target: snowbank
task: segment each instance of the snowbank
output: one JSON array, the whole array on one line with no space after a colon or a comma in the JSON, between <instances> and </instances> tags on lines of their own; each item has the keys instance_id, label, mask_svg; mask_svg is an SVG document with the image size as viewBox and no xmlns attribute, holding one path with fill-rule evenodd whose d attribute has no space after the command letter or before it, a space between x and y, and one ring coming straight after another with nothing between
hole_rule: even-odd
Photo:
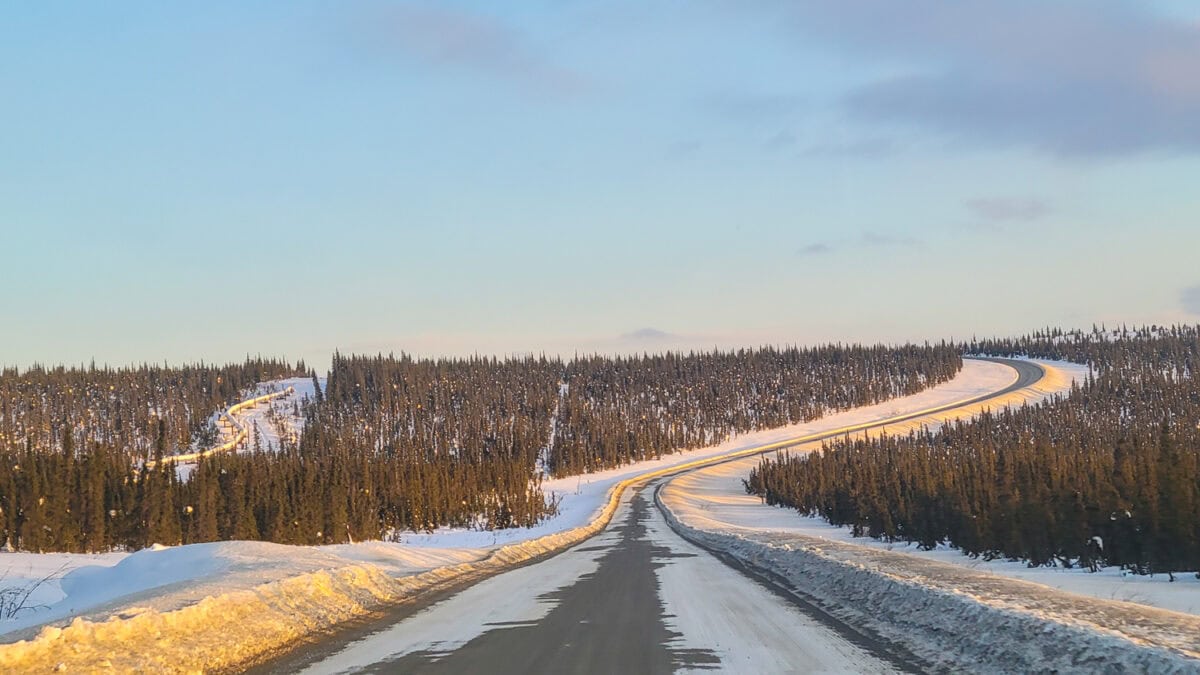
<instances>
[{"instance_id":1,"label":"snowbank","mask_svg":"<svg viewBox=\"0 0 1200 675\"><path fill-rule=\"evenodd\" d=\"M790 534L774 533L738 533L693 527L687 515L677 516L669 498L660 492L662 508L675 531L701 546L726 552L750 565L783 577L794 589L829 613L853 625L865 626L885 639L901 644L939 669L1011 673L1042 672L1194 672L1200 668L1200 617L1126 603L1086 599L1026 582L987 575L950 564L933 562L912 556Z\"/></svg>"},{"instance_id":2,"label":"snowbank","mask_svg":"<svg viewBox=\"0 0 1200 675\"><path fill-rule=\"evenodd\" d=\"M0 646L0 671L36 671L113 668L119 671L190 672L247 665L299 639L368 613L384 603L394 602L452 583L465 583L574 545L601 531L611 519L627 481L614 492L597 520L581 527L496 549L479 561L443 566L411 576L395 577L376 564L349 565L287 577L241 590L226 590L174 610L164 611L150 607L128 607L104 620L76 617L67 627L45 626L34 638ZM159 580L174 576L164 570L198 558L215 557L201 547L226 547L237 556L252 542L226 542L144 551L132 555L111 568L75 570L92 582L118 581L130 588L127 573L146 571ZM150 557L166 552L169 558L163 563ZM221 567L210 560L203 563L210 571ZM294 555L284 565L294 570ZM237 626L235 631L220 630L227 626ZM334 555L318 549L317 555Z\"/></svg>"},{"instance_id":3,"label":"snowbank","mask_svg":"<svg viewBox=\"0 0 1200 675\"><path fill-rule=\"evenodd\" d=\"M23 638L31 627L78 616L90 619L104 619L110 615L126 613L133 604L141 611L151 609L161 612L177 610L208 596L218 596L234 590L245 590L305 573L367 564L392 577L409 575L440 567L479 560L489 555L487 550L474 548L414 549L397 544L380 542L316 547L293 546L251 541L228 541L173 547L153 547L130 554L114 553L100 555L0 553L0 571L14 558L7 583L18 584L62 570L58 578L40 588L36 604L49 605L40 611L23 612L12 620L0 622L0 635Z\"/></svg>"},{"instance_id":4,"label":"snowbank","mask_svg":"<svg viewBox=\"0 0 1200 675\"><path fill-rule=\"evenodd\" d=\"M1043 567L1031 568L1024 563L1001 560L988 561L969 558L956 549L946 546L930 551L921 550L917 545L900 542L891 543L864 537L853 537L849 528L833 526L819 518L804 516L791 509L764 505L759 497L745 493L742 481L757 463L757 457L696 471L672 480L666 491L671 494L673 505L689 513L689 523L705 529L744 532L785 532L809 537L853 544L878 550L899 552L929 560L953 564L988 574L1015 578L1104 600L1119 600L1180 612L1200 615L1200 580L1189 574L1176 574L1176 582L1170 582L1166 575L1142 576L1125 573L1115 568L1104 569L1094 573L1082 568Z\"/></svg>"}]
</instances>

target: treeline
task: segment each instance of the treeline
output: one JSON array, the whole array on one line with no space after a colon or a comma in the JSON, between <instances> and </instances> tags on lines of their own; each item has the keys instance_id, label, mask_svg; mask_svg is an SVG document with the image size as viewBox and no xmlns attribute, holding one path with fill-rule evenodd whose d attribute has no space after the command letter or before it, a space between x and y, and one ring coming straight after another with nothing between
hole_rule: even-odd
<instances>
[{"instance_id":1,"label":"treeline","mask_svg":"<svg viewBox=\"0 0 1200 675\"><path fill-rule=\"evenodd\" d=\"M970 344L971 351L1071 360L1093 366L1093 377L1066 397L1042 404L983 415L977 420L949 425L937 432L829 444L823 451L805 456L792 455L763 461L746 481L748 491L763 496L769 503L791 507L853 529L856 535L917 543L927 549L946 542L971 556L1025 561L1032 566L1117 566L1140 574L1200 571L1200 381L1195 376L1200 359L1200 328L1179 326L1131 331L1095 329L1092 333L1047 331L1019 340L988 340Z\"/></svg>"},{"instance_id":2,"label":"treeline","mask_svg":"<svg viewBox=\"0 0 1200 675\"><path fill-rule=\"evenodd\" d=\"M143 459L150 457L164 423L169 446L176 448L207 447L216 443L217 428L210 423L214 413L238 401L242 394L261 381L308 374L302 361L293 366L284 361L256 358L238 364L217 366L203 364L175 367L144 365L132 368L86 367L75 368L35 366L25 370L10 368L0 370L0 450L53 451L69 442L75 447L89 447L96 442Z\"/></svg>"},{"instance_id":3,"label":"treeline","mask_svg":"<svg viewBox=\"0 0 1200 675\"><path fill-rule=\"evenodd\" d=\"M836 345L813 348L764 349L622 358L597 357L577 359L567 364L562 375L563 385L547 465L553 475L569 475L594 471L723 442L735 434L809 421L836 411L908 395L953 378L961 368L961 359L955 346L944 344L892 348Z\"/></svg>"},{"instance_id":4,"label":"treeline","mask_svg":"<svg viewBox=\"0 0 1200 675\"><path fill-rule=\"evenodd\" d=\"M523 462L530 472L539 469L552 476L575 475L721 442L734 434L811 420L830 412L910 394L952 378L961 369L961 359L953 345L877 347L839 346L629 357L586 357L565 362L547 358L442 360L414 360L408 356L335 356L323 400L311 407L301 445L307 453L346 447L433 463L449 460L475 462L499 460Z\"/></svg>"},{"instance_id":5,"label":"treeline","mask_svg":"<svg viewBox=\"0 0 1200 675\"><path fill-rule=\"evenodd\" d=\"M11 550L93 552L117 549L134 550L156 543L173 544L239 539L310 545L385 538L400 531L427 530L439 525L486 529L532 525L554 509L522 466L512 462L462 463L444 465L402 461L394 457L345 452L305 456L293 447L274 453L223 454L206 457L182 477L175 467L147 468L105 445L97 444L87 450L53 452L22 451L5 455L0 470L0 536Z\"/></svg>"},{"instance_id":6,"label":"treeline","mask_svg":"<svg viewBox=\"0 0 1200 675\"><path fill-rule=\"evenodd\" d=\"M133 440L109 434L108 409L127 410L118 396L98 412L100 432L54 421L87 417L48 415L43 418L58 446L28 442L0 446L0 541L23 550L90 551L229 539L258 539L299 545L385 538L446 525L486 529L533 525L557 509L540 487L542 477L590 471L722 441L733 433L812 419L823 413L914 392L952 378L962 365L956 347L947 344L893 348L849 346L614 358L593 357L568 361L544 358L420 360L405 356L335 356L326 383L304 409L306 424L298 442L273 451L208 457L188 472L147 461L180 451L184 437L179 428L204 419L237 396L182 405L179 420L163 414L140 420ZM257 373L258 380L295 374L282 364L279 371ZM248 372L238 391L250 390L256 375ZM158 390L146 382L125 391ZM46 386L44 397L54 399L58 389Z\"/></svg>"}]
</instances>

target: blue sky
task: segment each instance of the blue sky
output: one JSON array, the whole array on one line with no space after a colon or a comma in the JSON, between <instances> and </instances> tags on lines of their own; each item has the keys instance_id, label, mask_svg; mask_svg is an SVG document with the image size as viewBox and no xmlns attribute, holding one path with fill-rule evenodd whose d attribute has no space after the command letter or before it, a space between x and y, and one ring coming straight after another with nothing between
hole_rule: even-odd
<instances>
[{"instance_id":1,"label":"blue sky","mask_svg":"<svg viewBox=\"0 0 1200 675\"><path fill-rule=\"evenodd\" d=\"M198 3L22 3L8 7L0 27L0 317L5 317L0 364L224 360L256 353L304 357L322 366L333 349L434 354L606 351L854 340L899 340L1023 333L1038 326L1200 321L1200 8L1192 2L861 2Z\"/></svg>"}]
</instances>

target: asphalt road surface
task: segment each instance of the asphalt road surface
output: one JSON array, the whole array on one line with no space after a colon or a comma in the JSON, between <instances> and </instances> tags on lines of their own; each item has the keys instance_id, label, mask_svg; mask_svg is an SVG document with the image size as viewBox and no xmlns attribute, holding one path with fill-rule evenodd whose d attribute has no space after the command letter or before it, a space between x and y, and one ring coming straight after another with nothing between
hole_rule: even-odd
<instances>
[{"instance_id":1,"label":"asphalt road surface","mask_svg":"<svg viewBox=\"0 0 1200 675\"><path fill-rule=\"evenodd\" d=\"M556 557L482 581L391 626L357 640L311 664L276 664L276 668L311 673L668 673L691 670L755 673L818 672L886 673L909 669L903 658L888 653L886 646L806 613L799 606L758 581L728 567L716 557L687 542L671 531L650 499L650 487L628 494L612 524L600 535Z\"/></svg>"},{"instance_id":2,"label":"asphalt road surface","mask_svg":"<svg viewBox=\"0 0 1200 675\"><path fill-rule=\"evenodd\" d=\"M664 673L710 670L741 673L892 672L920 671L922 664L898 648L838 621L751 570L741 569L677 536L667 525L652 499L656 482L627 492L609 527L599 535L556 556L490 578L419 605L400 609L389 619L344 632L324 642L302 648L257 670L263 672L355 673ZM1043 376L1036 364L1004 361L1018 370L1018 380L1005 390L970 401L976 403L1032 384Z\"/></svg>"}]
</instances>

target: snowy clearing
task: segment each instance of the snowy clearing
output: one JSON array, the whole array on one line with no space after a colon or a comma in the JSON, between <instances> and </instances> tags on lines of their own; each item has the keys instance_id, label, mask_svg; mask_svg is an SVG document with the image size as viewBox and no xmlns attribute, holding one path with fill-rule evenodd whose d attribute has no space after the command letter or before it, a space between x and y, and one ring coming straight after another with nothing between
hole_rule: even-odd
<instances>
[{"instance_id":1,"label":"snowy clearing","mask_svg":"<svg viewBox=\"0 0 1200 675\"><path fill-rule=\"evenodd\" d=\"M246 448L253 448L256 428L259 435L259 444L263 450L278 449L286 443L297 443L304 426L303 405L305 401L315 400L314 383L312 377L298 377L266 382L258 385L252 395L259 396L280 392L291 392L263 404L241 410L234 414L250 430ZM319 378L321 388L325 388L325 378Z\"/></svg>"}]
</instances>

